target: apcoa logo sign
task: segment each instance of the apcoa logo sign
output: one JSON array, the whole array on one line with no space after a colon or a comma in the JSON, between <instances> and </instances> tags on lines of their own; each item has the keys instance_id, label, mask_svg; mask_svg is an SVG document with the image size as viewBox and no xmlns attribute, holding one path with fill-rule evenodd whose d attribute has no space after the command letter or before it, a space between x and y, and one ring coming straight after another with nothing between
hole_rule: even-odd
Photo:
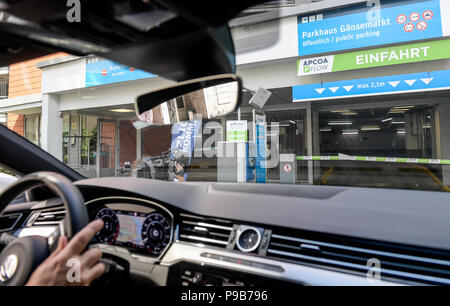
<instances>
[{"instance_id":1,"label":"apcoa logo sign","mask_svg":"<svg viewBox=\"0 0 450 306\"><path fill-rule=\"evenodd\" d=\"M299 61L298 74L300 76L306 75L332 72L334 58L333 54L332 56L327 56L314 58L304 59Z\"/></svg>"}]
</instances>

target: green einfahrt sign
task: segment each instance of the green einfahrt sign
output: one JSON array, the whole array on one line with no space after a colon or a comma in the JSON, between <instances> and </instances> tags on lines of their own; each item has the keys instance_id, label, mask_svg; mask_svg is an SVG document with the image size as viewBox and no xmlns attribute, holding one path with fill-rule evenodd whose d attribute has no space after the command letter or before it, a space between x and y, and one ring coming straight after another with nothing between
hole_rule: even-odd
<instances>
[{"instance_id":1,"label":"green einfahrt sign","mask_svg":"<svg viewBox=\"0 0 450 306\"><path fill-rule=\"evenodd\" d=\"M324 73L343 71L384 66L403 64L444 59L450 58L450 38L443 40L431 41L419 43L397 46L365 50L354 52L312 58L302 59L298 61L298 75L301 76Z\"/></svg>"}]
</instances>

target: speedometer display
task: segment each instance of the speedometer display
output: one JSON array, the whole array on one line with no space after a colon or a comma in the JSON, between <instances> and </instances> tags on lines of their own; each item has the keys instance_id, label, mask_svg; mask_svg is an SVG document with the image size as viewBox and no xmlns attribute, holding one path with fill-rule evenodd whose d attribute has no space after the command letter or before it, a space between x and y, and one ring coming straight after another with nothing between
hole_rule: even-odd
<instances>
[{"instance_id":1,"label":"speedometer display","mask_svg":"<svg viewBox=\"0 0 450 306\"><path fill-rule=\"evenodd\" d=\"M150 213L146 213L130 211L115 210L105 207L97 212L95 219L101 219L104 223L104 227L96 236L98 241L110 244L119 245L137 249L155 256L160 255L164 250L171 240L172 228L170 218L163 213L154 211Z\"/></svg>"},{"instance_id":2,"label":"speedometer display","mask_svg":"<svg viewBox=\"0 0 450 306\"><path fill-rule=\"evenodd\" d=\"M171 226L169 222L165 216L159 213L153 213L148 216L145 220L142 229L142 237L146 247L147 247L148 251L158 256L164 249L170 241L171 231Z\"/></svg>"}]
</instances>

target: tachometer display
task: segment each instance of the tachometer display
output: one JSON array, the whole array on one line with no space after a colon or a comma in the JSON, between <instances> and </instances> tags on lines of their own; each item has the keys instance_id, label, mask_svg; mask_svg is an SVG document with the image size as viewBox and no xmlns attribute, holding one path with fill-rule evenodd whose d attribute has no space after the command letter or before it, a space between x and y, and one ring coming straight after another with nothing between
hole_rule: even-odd
<instances>
[{"instance_id":1,"label":"tachometer display","mask_svg":"<svg viewBox=\"0 0 450 306\"><path fill-rule=\"evenodd\" d=\"M170 223L167 218L163 215L159 213L153 213L148 215L143 224L142 229L142 238L145 246L150 253L157 255L161 253L170 241L171 235L171 227Z\"/></svg>"},{"instance_id":2,"label":"tachometer display","mask_svg":"<svg viewBox=\"0 0 450 306\"><path fill-rule=\"evenodd\" d=\"M100 219L104 222L104 226L101 231L96 234L96 237L99 241L107 243L112 243L116 240L119 233L119 221L115 212L108 208L103 208L96 214L96 219Z\"/></svg>"}]
</instances>

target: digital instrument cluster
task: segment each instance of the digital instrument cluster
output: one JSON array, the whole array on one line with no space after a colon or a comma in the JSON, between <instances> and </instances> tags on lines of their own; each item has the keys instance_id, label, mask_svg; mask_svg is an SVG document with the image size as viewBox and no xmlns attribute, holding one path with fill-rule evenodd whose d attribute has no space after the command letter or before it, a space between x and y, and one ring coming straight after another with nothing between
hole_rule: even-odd
<instances>
[{"instance_id":1,"label":"digital instrument cluster","mask_svg":"<svg viewBox=\"0 0 450 306\"><path fill-rule=\"evenodd\" d=\"M148 254L159 256L170 242L172 233L171 219L167 215L162 212L156 211L147 214L142 212L119 210L114 210L107 207L102 207L96 214L95 218L100 219L104 222L104 226L102 230L96 234L96 238L98 241L109 244L124 246L140 250Z\"/></svg>"}]
</instances>

